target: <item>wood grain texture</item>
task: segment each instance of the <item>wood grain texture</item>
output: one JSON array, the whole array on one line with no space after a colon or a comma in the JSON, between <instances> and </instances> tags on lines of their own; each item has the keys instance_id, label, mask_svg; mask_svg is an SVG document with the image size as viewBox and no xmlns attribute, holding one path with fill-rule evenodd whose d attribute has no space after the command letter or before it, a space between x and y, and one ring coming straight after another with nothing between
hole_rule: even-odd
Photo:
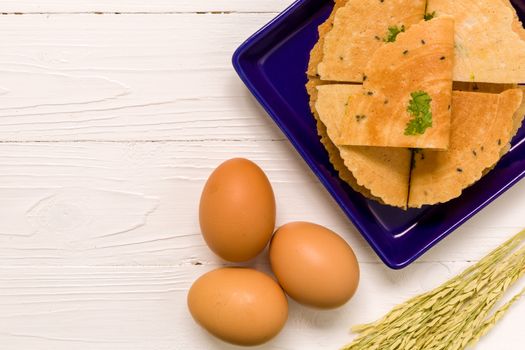
<instances>
[{"instance_id":1,"label":"wood grain texture","mask_svg":"<svg viewBox=\"0 0 525 350\"><path fill-rule=\"evenodd\" d=\"M272 18L273 14L236 14L222 15L172 14L166 15L42 15L4 16L0 22L0 30L4 35L0 45L0 140L18 141L37 140L188 140L214 139L283 139L250 96L231 67L231 56L236 47L249 35Z\"/></svg>"},{"instance_id":2,"label":"wood grain texture","mask_svg":"<svg viewBox=\"0 0 525 350\"><path fill-rule=\"evenodd\" d=\"M200 141L202 142L92 143L77 142L67 143L0 143L0 202L2 221L0 228L0 265L50 266L79 265L178 265L190 262L213 263L219 262L204 244L198 226L198 202L205 181L214 168L224 160L234 157L246 157L258 163L267 173L274 187L278 208L278 224L299 220L313 221L330 227L347 239L363 262L379 262L377 258L325 190L287 142L265 141L243 142L227 141ZM525 183L520 183L421 259L430 262L475 260L525 225L525 218L520 214L525 202L521 194L525 187Z\"/></svg>"},{"instance_id":3,"label":"wood grain texture","mask_svg":"<svg viewBox=\"0 0 525 350\"><path fill-rule=\"evenodd\" d=\"M203 273L219 266L148 267L133 268L100 267L96 268L60 267L0 268L0 341L3 350L36 349L70 350L99 349L117 350L124 349L183 349L187 350L208 349L240 349L213 338L194 323L186 308L186 295L191 283ZM407 297L421 292L438 284L464 268L467 263L453 263L446 266L439 263L416 263L403 272L403 278L379 264L365 264L361 265L363 274L366 278L354 298L342 308L331 311L320 311L304 307L290 300L289 320L280 335L267 344L255 349L316 349L337 348L351 340L352 336L348 331L348 325L374 320ZM513 349L501 346L501 338L508 344L519 344L520 336L513 323L519 323L525 309L522 304L512 309L507 317L480 345L478 349Z\"/></svg>"},{"instance_id":4,"label":"wood grain texture","mask_svg":"<svg viewBox=\"0 0 525 350\"><path fill-rule=\"evenodd\" d=\"M75 13L85 12L130 13L175 13L188 12L280 12L292 2L291 0L261 0L257 1L235 0L150 0L146 1L132 0L95 0L91 1L85 0L77 0L73 2L66 0L52 0L43 2L38 0L25 1L9 0L3 0L0 4L0 12L7 13Z\"/></svg>"},{"instance_id":5,"label":"wood grain texture","mask_svg":"<svg viewBox=\"0 0 525 350\"><path fill-rule=\"evenodd\" d=\"M266 171L274 187L278 204L278 225L295 220L307 220L322 224L341 234L355 249L362 268L362 283L354 300L336 311L317 311L290 302L290 319L282 333L273 342L255 349L336 349L352 339L347 329L353 324L373 320L407 298L434 287L472 263L524 227L525 184L521 182L407 269L391 272L378 259L288 142L254 101L231 68L231 54L238 45L290 3L283 0L240 0L64 1L5 1L0 2L2 40L0 44L0 350L105 350L239 349L210 337L192 321L186 308L186 292L193 281L205 272L224 264L207 249L198 229L197 210L201 189L212 170L225 159L242 156L254 160ZM524 320L525 303L521 302L482 342L478 349L520 349L522 344L520 330ZM246 265L269 271L266 253Z\"/></svg>"}]
</instances>

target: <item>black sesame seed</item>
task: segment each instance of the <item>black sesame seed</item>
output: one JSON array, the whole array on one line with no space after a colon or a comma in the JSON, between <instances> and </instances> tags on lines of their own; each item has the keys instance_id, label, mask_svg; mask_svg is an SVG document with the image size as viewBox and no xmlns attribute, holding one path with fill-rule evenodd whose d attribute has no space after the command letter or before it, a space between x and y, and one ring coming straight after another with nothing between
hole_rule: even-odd
<instances>
[{"instance_id":1,"label":"black sesame seed","mask_svg":"<svg viewBox=\"0 0 525 350\"><path fill-rule=\"evenodd\" d=\"M365 75L363 75L363 81L366 81L367 80L367 76Z\"/></svg>"},{"instance_id":2,"label":"black sesame seed","mask_svg":"<svg viewBox=\"0 0 525 350\"><path fill-rule=\"evenodd\" d=\"M422 39L421 42L424 46L426 44L425 40Z\"/></svg>"},{"instance_id":3,"label":"black sesame seed","mask_svg":"<svg viewBox=\"0 0 525 350\"><path fill-rule=\"evenodd\" d=\"M388 104L389 102L390 101L386 100L385 99L384 104Z\"/></svg>"},{"instance_id":4,"label":"black sesame seed","mask_svg":"<svg viewBox=\"0 0 525 350\"><path fill-rule=\"evenodd\" d=\"M448 110L452 109L451 108L451 105L448 105Z\"/></svg>"},{"instance_id":5,"label":"black sesame seed","mask_svg":"<svg viewBox=\"0 0 525 350\"><path fill-rule=\"evenodd\" d=\"M461 173L462 171L463 173L463 169L461 168L457 168L457 170L456 168L457 172Z\"/></svg>"},{"instance_id":6,"label":"black sesame seed","mask_svg":"<svg viewBox=\"0 0 525 350\"><path fill-rule=\"evenodd\" d=\"M373 91L369 91L368 90L367 95L372 96L374 94Z\"/></svg>"},{"instance_id":7,"label":"black sesame seed","mask_svg":"<svg viewBox=\"0 0 525 350\"><path fill-rule=\"evenodd\" d=\"M408 50L406 50L404 51L403 52L404 55L408 54Z\"/></svg>"},{"instance_id":8,"label":"black sesame seed","mask_svg":"<svg viewBox=\"0 0 525 350\"><path fill-rule=\"evenodd\" d=\"M375 38L375 39L379 41L380 40L382 39L380 37L376 35Z\"/></svg>"},{"instance_id":9,"label":"black sesame seed","mask_svg":"<svg viewBox=\"0 0 525 350\"><path fill-rule=\"evenodd\" d=\"M498 145L501 145L502 141L501 143L501 139L498 139Z\"/></svg>"},{"instance_id":10,"label":"black sesame seed","mask_svg":"<svg viewBox=\"0 0 525 350\"><path fill-rule=\"evenodd\" d=\"M363 120L364 119L366 119L366 116L364 115L356 115L355 117L357 122L359 122Z\"/></svg>"},{"instance_id":11,"label":"black sesame seed","mask_svg":"<svg viewBox=\"0 0 525 350\"><path fill-rule=\"evenodd\" d=\"M345 59L344 58L343 56L339 56L339 58L341 61Z\"/></svg>"},{"instance_id":12,"label":"black sesame seed","mask_svg":"<svg viewBox=\"0 0 525 350\"><path fill-rule=\"evenodd\" d=\"M484 151L484 146L481 146L480 150L481 148L481 151Z\"/></svg>"},{"instance_id":13,"label":"black sesame seed","mask_svg":"<svg viewBox=\"0 0 525 350\"><path fill-rule=\"evenodd\" d=\"M472 150L473 155L476 157L477 156L477 152L474 150Z\"/></svg>"},{"instance_id":14,"label":"black sesame seed","mask_svg":"<svg viewBox=\"0 0 525 350\"><path fill-rule=\"evenodd\" d=\"M445 60L446 57L445 56L441 56L440 59L441 60Z\"/></svg>"}]
</instances>

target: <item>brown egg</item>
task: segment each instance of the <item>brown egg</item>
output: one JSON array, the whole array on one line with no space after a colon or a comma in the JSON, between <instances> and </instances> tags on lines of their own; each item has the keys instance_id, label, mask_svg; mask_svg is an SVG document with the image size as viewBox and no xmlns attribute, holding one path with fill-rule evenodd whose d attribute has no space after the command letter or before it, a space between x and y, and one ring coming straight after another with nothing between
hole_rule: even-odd
<instances>
[{"instance_id":1,"label":"brown egg","mask_svg":"<svg viewBox=\"0 0 525 350\"><path fill-rule=\"evenodd\" d=\"M285 294L276 282L264 273L249 268L221 268L205 274L195 281L188 294L188 307L194 319L204 328L212 334L225 341L235 344L248 346L261 344L269 340L278 334L286 322L288 313L288 304Z\"/></svg>"},{"instance_id":2,"label":"brown egg","mask_svg":"<svg viewBox=\"0 0 525 350\"><path fill-rule=\"evenodd\" d=\"M270 261L272 269L282 287L288 295L300 303L319 308L333 308L341 306L353 296L358 286L360 273L358 264L355 254L346 241L329 229L312 223L302 222L293 222L285 225L277 230L270 244Z\"/></svg>"},{"instance_id":3,"label":"brown egg","mask_svg":"<svg viewBox=\"0 0 525 350\"><path fill-rule=\"evenodd\" d=\"M220 165L210 176L203 190L200 202L199 218L201 230L204 238L210 249L225 260L236 262L246 261L255 257L264 249L271 237L275 226L276 207L274 194L270 182L262 170L254 163L246 159L237 158L229 160Z\"/></svg>"}]
</instances>

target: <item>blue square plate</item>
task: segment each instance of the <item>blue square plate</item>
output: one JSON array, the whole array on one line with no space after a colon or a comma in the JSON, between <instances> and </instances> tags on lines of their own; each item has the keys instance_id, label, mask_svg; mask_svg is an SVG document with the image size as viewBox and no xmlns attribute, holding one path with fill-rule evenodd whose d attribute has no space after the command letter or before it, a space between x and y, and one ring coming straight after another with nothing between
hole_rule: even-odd
<instances>
[{"instance_id":1,"label":"blue square plate","mask_svg":"<svg viewBox=\"0 0 525 350\"><path fill-rule=\"evenodd\" d=\"M367 199L355 192L340 179L329 161L327 153L319 140L314 120L308 107L308 97L305 89L306 79L305 73L309 58L309 52L318 39L317 27L328 17L333 5L330 0L299 0L242 44L233 56L233 64L240 77L288 138L357 228L388 267L399 269L405 267L516 183L525 175L525 128L522 128L514 140L512 150L501 160L496 168L474 185L463 192L462 196L445 204L407 211L382 205ZM523 0L513 0L521 19L525 19L525 4Z\"/></svg>"}]
</instances>

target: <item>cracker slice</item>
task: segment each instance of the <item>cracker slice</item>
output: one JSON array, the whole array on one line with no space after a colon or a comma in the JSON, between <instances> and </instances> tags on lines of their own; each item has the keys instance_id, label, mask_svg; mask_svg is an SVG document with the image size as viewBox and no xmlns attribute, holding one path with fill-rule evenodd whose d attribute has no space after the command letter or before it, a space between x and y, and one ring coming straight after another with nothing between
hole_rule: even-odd
<instances>
[{"instance_id":1,"label":"cracker slice","mask_svg":"<svg viewBox=\"0 0 525 350\"><path fill-rule=\"evenodd\" d=\"M499 83L516 83L525 82L525 33L513 9L508 0L428 0L428 12L435 12L437 16L448 15L453 16L455 20L455 53L456 57L453 76L455 81L469 81Z\"/></svg>"},{"instance_id":2,"label":"cracker slice","mask_svg":"<svg viewBox=\"0 0 525 350\"><path fill-rule=\"evenodd\" d=\"M511 0L501 0L513 13L513 17L512 27L515 32L519 35L522 40L525 40L525 30L519 18L515 9L510 1Z\"/></svg>"},{"instance_id":3,"label":"cracker slice","mask_svg":"<svg viewBox=\"0 0 525 350\"><path fill-rule=\"evenodd\" d=\"M346 4L348 0L335 0L334 7L328 19L322 24L318 28L319 37L318 41L311 50L309 63L307 71L307 75L313 77L317 77L318 73L317 66L321 62L323 55L323 51L325 36L332 28L336 12L338 9Z\"/></svg>"},{"instance_id":4,"label":"cracker slice","mask_svg":"<svg viewBox=\"0 0 525 350\"><path fill-rule=\"evenodd\" d=\"M338 173L340 178L344 181L355 191L361 194L368 199L380 200L378 198L373 196L368 189L358 184L357 181L353 175L346 167L343 160L340 155L339 149L333 143L328 136L326 127L320 119L315 107L318 95L317 86L324 84L320 79L314 78L310 78L306 86L306 88L310 98L310 108L314 117L316 120L317 131L321 142L325 148L329 156L329 160L330 162Z\"/></svg>"},{"instance_id":5,"label":"cracker slice","mask_svg":"<svg viewBox=\"0 0 525 350\"><path fill-rule=\"evenodd\" d=\"M444 149L448 148L450 129L450 109L452 86L452 74L454 50L454 20L450 17L442 17L427 21L422 21L405 32L398 35L396 42L385 45L375 51L366 69L367 78L364 83L362 92L352 95L348 102L345 121L340 134L335 140L337 145L348 145ZM414 124L413 120L429 116L420 109L425 106L431 111L430 122L425 128L410 132L410 125ZM422 100L416 95L427 97L432 101L425 104L414 103ZM415 113L413 109L409 112L409 106L415 107L420 113Z\"/></svg>"},{"instance_id":6,"label":"cracker slice","mask_svg":"<svg viewBox=\"0 0 525 350\"><path fill-rule=\"evenodd\" d=\"M368 189L372 195L381 199L384 204L406 209L411 157L411 153L408 149L396 148L365 147L351 146L342 146L338 148L344 164L351 172L359 185ZM328 136L332 137L337 133L344 116L345 106L348 96L361 87L350 85L323 85L318 87L318 96L315 107L322 122L326 125Z\"/></svg>"},{"instance_id":7,"label":"cracker slice","mask_svg":"<svg viewBox=\"0 0 525 350\"><path fill-rule=\"evenodd\" d=\"M411 25L419 22L424 17L426 0L390 0L378 1L348 0L344 6L337 10L333 22L333 27L326 35L321 45L323 54L317 69L321 79L325 80L351 82L362 82L366 65L375 50L384 45L389 36L389 28L408 29Z\"/></svg>"},{"instance_id":8,"label":"cracker slice","mask_svg":"<svg viewBox=\"0 0 525 350\"><path fill-rule=\"evenodd\" d=\"M463 190L480 179L486 169L493 167L499 160L511 139L515 126L515 114L521 105L523 95L521 89L511 89L498 94L453 91L451 141L448 151L443 152L428 150L421 150L415 154L411 176L409 200L409 207L418 208L422 206L446 202L461 195Z\"/></svg>"}]
</instances>

